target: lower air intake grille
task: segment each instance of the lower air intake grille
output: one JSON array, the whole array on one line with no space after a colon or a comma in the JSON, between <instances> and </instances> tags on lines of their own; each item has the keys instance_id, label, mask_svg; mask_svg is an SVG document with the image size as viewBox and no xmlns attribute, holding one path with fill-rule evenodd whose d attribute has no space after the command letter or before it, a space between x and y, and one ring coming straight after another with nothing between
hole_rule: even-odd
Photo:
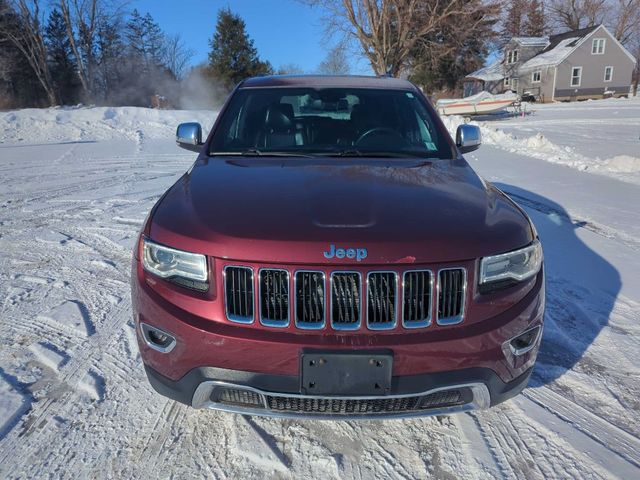
<instances>
[{"instance_id":1,"label":"lower air intake grille","mask_svg":"<svg viewBox=\"0 0 640 480\"><path fill-rule=\"evenodd\" d=\"M421 408L433 408L447 406L459 405L465 403L463 396L463 392L459 390L448 390L430 394L423 397L421 403Z\"/></svg>"},{"instance_id":2,"label":"lower air intake grille","mask_svg":"<svg viewBox=\"0 0 640 480\"><path fill-rule=\"evenodd\" d=\"M225 268L225 295L227 319L234 321L248 323L253 321L254 312L253 275L251 268L245 267L228 267Z\"/></svg>"},{"instance_id":3,"label":"lower air intake grille","mask_svg":"<svg viewBox=\"0 0 640 480\"><path fill-rule=\"evenodd\" d=\"M410 271L404 273L403 321L406 327L416 327L425 326L429 324L431 320L431 303L432 275L430 271Z\"/></svg>"},{"instance_id":4,"label":"lower air intake grille","mask_svg":"<svg viewBox=\"0 0 640 480\"><path fill-rule=\"evenodd\" d=\"M295 289L296 303L295 307L296 317L296 324L302 328L319 328L324 325L325 313L325 288L324 284L325 278L323 272L304 271L300 271L295 273Z\"/></svg>"},{"instance_id":5,"label":"lower air intake grille","mask_svg":"<svg viewBox=\"0 0 640 480\"><path fill-rule=\"evenodd\" d=\"M261 394L249 390L234 388L223 388L214 392L212 396L212 400L219 403L242 406L253 407L264 407L263 399Z\"/></svg>"},{"instance_id":6,"label":"lower air intake grille","mask_svg":"<svg viewBox=\"0 0 640 480\"><path fill-rule=\"evenodd\" d=\"M263 324L270 326L287 326L289 318L289 275L286 270L272 269L264 269L259 272L260 284L260 319Z\"/></svg>"},{"instance_id":7,"label":"lower air intake grille","mask_svg":"<svg viewBox=\"0 0 640 480\"><path fill-rule=\"evenodd\" d=\"M335 329L357 329L360 324L360 297L361 287L360 274L356 272L337 272L332 274L331 279L332 291L331 304L332 324Z\"/></svg>"},{"instance_id":8,"label":"lower air intake grille","mask_svg":"<svg viewBox=\"0 0 640 480\"><path fill-rule=\"evenodd\" d=\"M394 328L396 321L396 274L392 272L374 272L368 274L367 315L367 319L369 328L374 329Z\"/></svg>"},{"instance_id":9,"label":"lower air intake grille","mask_svg":"<svg viewBox=\"0 0 640 480\"><path fill-rule=\"evenodd\" d=\"M411 411L419 409L421 396L416 396L399 398L361 399L302 398L296 397L286 397L266 396L268 408L275 411L297 412L302 413L337 414L361 414L395 412Z\"/></svg>"},{"instance_id":10,"label":"lower air intake grille","mask_svg":"<svg viewBox=\"0 0 640 480\"><path fill-rule=\"evenodd\" d=\"M439 271L438 316L438 323L445 324L457 323L461 321L463 312L464 300L465 271L462 269L448 269Z\"/></svg>"}]
</instances>

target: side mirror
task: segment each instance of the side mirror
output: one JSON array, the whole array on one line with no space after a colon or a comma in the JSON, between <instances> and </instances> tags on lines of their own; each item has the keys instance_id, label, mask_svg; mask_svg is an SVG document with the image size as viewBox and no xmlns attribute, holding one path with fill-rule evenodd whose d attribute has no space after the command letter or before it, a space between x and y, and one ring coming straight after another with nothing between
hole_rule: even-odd
<instances>
[{"instance_id":1,"label":"side mirror","mask_svg":"<svg viewBox=\"0 0 640 480\"><path fill-rule=\"evenodd\" d=\"M458 126L456 134L456 145L463 154L477 150L480 146L482 142L481 132L478 126L464 124L459 126Z\"/></svg>"},{"instance_id":2,"label":"side mirror","mask_svg":"<svg viewBox=\"0 0 640 480\"><path fill-rule=\"evenodd\" d=\"M181 147L191 151L199 152L203 143L202 140L202 128L199 123L192 122L188 123L183 123L178 125L176 132L176 143Z\"/></svg>"}]
</instances>

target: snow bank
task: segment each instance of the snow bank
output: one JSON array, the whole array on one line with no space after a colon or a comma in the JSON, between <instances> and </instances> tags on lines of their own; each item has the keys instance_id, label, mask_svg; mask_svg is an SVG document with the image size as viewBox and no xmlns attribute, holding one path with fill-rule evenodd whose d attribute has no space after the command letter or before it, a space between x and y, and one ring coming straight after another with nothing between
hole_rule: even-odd
<instances>
[{"instance_id":1,"label":"snow bank","mask_svg":"<svg viewBox=\"0 0 640 480\"><path fill-rule=\"evenodd\" d=\"M25 109L0 113L0 143L41 143L101 140L120 138L138 140L142 138L171 138L175 133L176 125L182 122L195 121L202 123L205 132L209 130L218 112L202 110L162 110L134 107L82 107L76 108L62 107L45 109Z\"/></svg>"},{"instance_id":2,"label":"snow bank","mask_svg":"<svg viewBox=\"0 0 640 480\"><path fill-rule=\"evenodd\" d=\"M640 184L640 158L633 155L624 154L602 159L598 156L590 157L576 151L576 145L559 145L550 141L541 131L529 136L524 133L536 129L533 125L519 129L523 134L516 134L505 131L492 125L490 121L473 121L469 123L480 127L484 144L493 146L514 153L526 155L553 163L562 164L578 170L607 175L633 183ZM446 116L441 118L449 131L453 136L458 125L464 123L464 118L460 116ZM594 125L592 133L594 137L601 136L597 125ZM571 128L568 126L559 126L557 128ZM616 150L615 144L612 144L612 151ZM640 141L637 148L640 152ZM568 105L569 110L572 105Z\"/></svg>"}]
</instances>

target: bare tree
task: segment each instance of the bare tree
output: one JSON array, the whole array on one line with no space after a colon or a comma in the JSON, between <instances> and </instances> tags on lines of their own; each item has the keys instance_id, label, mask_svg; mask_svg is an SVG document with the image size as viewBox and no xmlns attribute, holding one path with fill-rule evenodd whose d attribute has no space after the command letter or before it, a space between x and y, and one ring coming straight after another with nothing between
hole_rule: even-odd
<instances>
[{"instance_id":1,"label":"bare tree","mask_svg":"<svg viewBox=\"0 0 640 480\"><path fill-rule=\"evenodd\" d=\"M633 94L637 95L640 72L640 0L616 0L609 22L612 28L612 31L617 40L627 47L628 49L636 59L633 86Z\"/></svg>"},{"instance_id":2,"label":"bare tree","mask_svg":"<svg viewBox=\"0 0 640 480\"><path fill-rule=\"evenodd\" d=\"M318 66L318 72L324 74L345 75L350 73L350 67L345 50L345 45L339 44L328 51L326 57Z\"/></svg>"},{"instance_id":3,"label":"bare tree","mask_svg":"<svg viewBox=\"0 0 640 480\"><path fill-rule=\"evenodd\" d=\"M288 63L279 66L276 71L276 75L291 75L302 74L305 72L300 65L293 63Z\"/></svg>"},{"instance_id":4,"label":"bare tree","mask_svg":"<svg viewBox=\"0 0 640 480\"><path fill-rule=\"evenodd\" d=\"M95 69L97 61L96 56L96 46L99 28L102 21L106 18L112 20L122 15L122 10L126 4L126 0L56 0L63 15L72 49L77 62L79 78L85 95L87 99L93 99L94 95Z\"/></svg>"},{"instance_id":5,"label":"bare tree","mask_svg":"<svg viewBox=\"0 0 640 480\"><path fill-rule=\"evenodd\" d=\"M77 61L78 75L85 95L87 99L91 99L93 95L93 69L95 62L94 48L96 32L98 25L98 13L99 0L59 0L59 6L64 18L69 38L74 55Z\"/></svg>"},{"instance_id":6,"label":"bare tree","mask_svg":"<svg viewBox=\"0 0 640 480\"><path fill-rule=\"evenodd\" d=\"M26 59L44 90L50 105L58 105L58 98L53 83L47 59L47 51L43 31L44 19L39 0L11 0L6 8L12 9L12 12L0 12L4 13L14 13L19 18L20 28L15 28L7 23L0 26L0 40L7 40L13 44Z\"/></svg>"},{"instance_id":7,"label":"bare tree","mask_svg":"<svg viewBox=\"0 0 640 480\"><path fill-rule=\"evenodd\" d=\"M481 7L484 2L462 0L302 0L307 4L324 8L328 13L325 19L329 31L340 32L359 43L365 56L369 61L375 73L380 75L387 74L398 76L408 64L411 54L420 42L441 42L442 39L435 38L442 25L450 21L463 22Z\"/></svg>"},{"instance_id":8,"label":"bare tree","mask_svg":"<svg viewBox=\"0 0 640 480\"><path fill-rule=\"evenodd\" d=\"M614 36L623 44L627 44L631 42L636 42L640 43L640 0L617 0L614 5L612 17L610 22L612 27Z\"/></svg>"},{"instance_id":9,"label":"bare tree","mask_svg":"<svg viewBox=\"0 0 640 480\"><path fill-rule=\"evenodd\" d=\"M165 38L164 63L178 81L183 78L185 74L190 61L195 54L194 50L187 47L178 33L174 35L167 35Z\"/></svg>"},{"instance_id":10,"label":"bare tree","mask_svg":"<svg viewBox=\"0 0 640 480\"><path fill-rule=\"evenodd\" d=\"M555 20L556 28L566 30L574 30L589 27L603 23L607 10L607 0L552 0L549 5L550 17Z\"/></svg>"}]
</instances>

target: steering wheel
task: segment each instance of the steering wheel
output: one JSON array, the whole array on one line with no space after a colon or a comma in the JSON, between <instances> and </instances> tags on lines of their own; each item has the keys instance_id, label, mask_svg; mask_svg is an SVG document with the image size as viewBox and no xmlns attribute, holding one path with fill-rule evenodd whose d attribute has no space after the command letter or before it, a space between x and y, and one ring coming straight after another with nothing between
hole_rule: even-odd
<instances>
[{"instance_id":1,"label":"steering wheel","mask_svg":"<svg viewBox=\"0 0 640 480\"><path fill-rule=\"evenodd\" d=\"M359 136L358 139L354 142L354 146L358 146L360 144L364 141L376 135L385 134L393 136L400 139L405 142L404 137L395 130L391 128L385 127L375 127L368 130Z\"/></svg>"}]
</instances>

